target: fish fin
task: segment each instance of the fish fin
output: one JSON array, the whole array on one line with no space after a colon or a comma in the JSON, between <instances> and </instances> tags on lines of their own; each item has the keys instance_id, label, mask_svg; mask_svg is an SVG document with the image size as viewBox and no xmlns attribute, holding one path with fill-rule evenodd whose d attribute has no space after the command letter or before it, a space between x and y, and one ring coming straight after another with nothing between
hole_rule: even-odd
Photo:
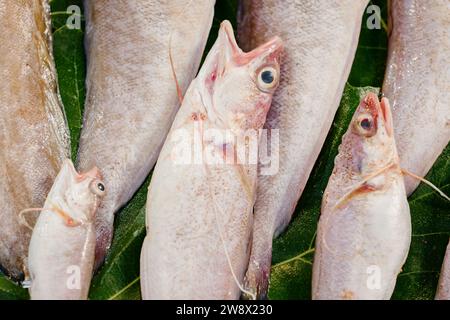
<instances>
[{"instance_id":1,"label":"fish fin","mask_svg":"<svg viewBox=\"0 0 450 320\"><path fill-rule=\"evenodd\" d=\"M397 168L399 164L395 163L390 163L384 167L377 171L371 174L366 177L348 192L341 197L336 203L333 207L333 211L338 208L346 204L353 196L361 194L378 190L379 189L371 185L367 182L388 170Z\"/></svg>"},{"instance_id":2,"label":"fish fin","mask_svg":"<svg viewBox=\"0 0 450 320\"><path fill-rule=\"evenodd\" d=\"M20 224L28 228L28 229L33 230L33 228L27 221L24 216L24 214L34 212L39 212L44 210L44 208L28 208L19 212L18 216L19 218L19 224Z\"/></svg>"},{"instance_id":3,"label":"fish fin","mask_svg":"<svg viewBox=\"0 0 450 320\"><path fill-rule=\"evenodd\" d=\"M49 211L52 211L58 214L64 221L67 227L76 227L81 225L82 223L82 221L77 220L71 217L70 215L60 208L54 205L53 205L51 210Z\"/></svg>"},{"instance_id":4,"label":"fish fin","mask_svg":"<svg viewBox=\"0 0 450 320\"><path fill-rule=\"evenodd\" d=\"M272 235L267 233L267 239L262 243L255 243L258 238L253 237L253 242L250 259L244 280L244 287L246 291L252 293L253 295L243 292L240 298L247 300L253 299L266 300L268 292L271 267L272 253Z\"/></svg>"},{"instance_id":5,"label":"fish fin","mask_svg":"<svg viewBox=\"0 0 450 320\"><path fill-rule=\"evenodd\" d=\"M450 202L450 197L448 196L436 186L431 182L407 170L402 168L401 170L404 175L407 175L413 178L417 179L426 184L434 190L442 197L448 201Z\"/></svg>"},{"instance_id":6,"label":"fish fin","mask_svg":"<svg viewBox=\"0 0 450 320\"><path fill-rule=\"evenodd\" d=\"M172 55L172 49L171 45L172 41L172 34L170 35L169 44L169 59L171 67L172 75L174 79L176 87L178 97L180 105L180 107L182 103L184 98L183 95L176 73Z\"/></svg>"},{"instance_id":7,"label":"fish fin","mask_svg":"<svg viewBox=\"0 0 450 320\"><path fill-rule=\"evenodd\" d=\"M337 209L345 205L355 196L379 190L380 189L367 183L370 181L370 180L387 171L391 169L399 169L397 162L391 162L384 167L377 171L371 174L366 177L348 192L341 197L334 205L331 210L331 211L326 217L324 222L323 227L325 231L328 226L330 215L334 213ZM325 238L325 237L320 240L328 251L335 254L336 252L330 248Z\"/></svg>"}]
</instances>

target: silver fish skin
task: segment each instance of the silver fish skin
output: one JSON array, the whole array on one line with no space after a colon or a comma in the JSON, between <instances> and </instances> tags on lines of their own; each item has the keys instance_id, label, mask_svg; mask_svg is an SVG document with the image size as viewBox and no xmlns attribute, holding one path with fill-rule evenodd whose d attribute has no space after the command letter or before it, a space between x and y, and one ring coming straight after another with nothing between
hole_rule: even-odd
<instances>
[{"instance_id":1,"label":"silver fish skin","mask_svg":"<svg viewBox=\"0 0 450 320\"><path fill-rule=\"evenodd\" d=\"M207 57L198 76L190 86L160 155L154 171L148 193L146 212L147 235L141 251L141 287L143 299L238 299L250 252L250 239L253 223L253 207L256 196L257 161L245 161L239 150L246 145L246 137L250 137L247 143L254 147L258 145L258 131L263 125L279 80L279 57L283 45L279 38L274 38L263 45L247 53L242 52L236 43L231 24L225 20L221 25L217 40ZM219 163L208 162L206 156L199 160L194 148L194 158L181 163L183 154L177 154L181 137L186 139L185 146L191 146L199 136L204 155L216 154ZM236 157L240 159L224 163L219 162ZM254 148L248 151L257 156ZM221 134L213 135L217 130Z\"/></svg>"},{"instance_id":2,"label":"silver fish skin","mask_svg":"<svg viewBox=\"0 0 450 320\"><path fill-rule=\"evenodd\" d=\"M95 233L95 215L100 199L106 192L105 187L101 179L101 175L97 168L93 168L86 173L80 174L76 172L71 160L66 160L57 176L33 231L29 249L29 266L31 286L29 292L32 300L87 300L93 270L96 238Z\"/></svg>"},{"instance_id":3,"label":"silver fish skin","mask_svg":"<svg viewBox=\"0 0 450 320\"><path fill-rule=\"evenodd\" d=\"M0 37L0 152L0 202L1 206L0 217L0 267L6 274L16 280L22 280L27 273L26 262L31 232L21 221L18 214L24 209L42 206L64 159L70 155L70 145L68 129L57 87L57 78L52 53L50 10L48 0L19 0L17 1L0 1L0 26L2 30ZM27 220L30 225L34 225L36 215L28 215Z\"/></svg>"},{"instance_id":4,"label":"silver fish skin","mask_svg":"<svg viewBox=\"0 0 450 320\"><path fill-rule=\"evenodd\" d=\"M287 42L282 58L281 71L282 76L279 89L275 95L265 127L269 129L279 129L279 144L275 138L272 142L272 154L279 154L279 169L274 175L259 175L253 235L252 252L246 278L246 287L260 298L264 298L268 291L272 251L272 239L281 233L289 222L331 125L350 71L357 45L363 13L368 1L364 0L341 0L337 1L321 0L300 0L288 1L262 0L245 0L240 2L238 22L238 41L244 50L255 47L274 35L278 35Z\"/></svg>"},{"instance_id":5,"label":"silver fish skin","mask_svg":"<svg viewBox=\"0 0 450 320\"><path fill-rule=\"evenodd\" d=\"M342 140L333 172L328 182L323 198L316 242L316 248L313 267L312 292L312 299L354 299L359 300L372 299L377 300L390 298L394 289L397 277L407 257L411 239L411 218L405 190L403 177L395 144L390 106L386 97L379 102L376 94L370 93L361 101L353 117L348 130Z\"/></svg>"},{"instance_id":6,"label":"silver fish skin","mask_svg":"<svg viewBox=\"0 0 450 320\"><path fill-rule=\"evenodd\" d=\"M170 55L181 93L185 91L197 72L212 22L215 0L193 0L157 1L96 0L84 2L87 25L85 43L87 51L87 94L83 128L81 134L77 169L84 171L96 166L101 169L108 191L98 210L96 224L97 233L96 268L101 264L110 245L113 232L114 213L128 201L142 183L155 163L161 147L179 106L176 83L170 61Z\"/></svg>"},{"instance_id":7,"label":"silver fish skin","mask_svg":"<svg viewBox=\"0 0 450 320\"><path fill-rule=\"evenodd\" d=\"M402 167L419 176L424 177L450 140L450 110L448 103L450 96L450 1L446 0L423 1L419 0L397 0L390 2L389 12L390 16L390 31L387 67L382 91L392 104L397 147ZM417 179L406 176L405 181L407 194L410 195L421 182Z\"/></svg>"},{"instance_id":8,"label":"silver fish skin","mask_svg":"<svg viewBox=\"0 0 450 320\"><path fill-rule=\"evenodd\" d=\"M443 265L441 271L440 278L439 282L435 299L438 300L450 300L450 243L448 244L446 252Z\"/></svg>"}]
</instances>

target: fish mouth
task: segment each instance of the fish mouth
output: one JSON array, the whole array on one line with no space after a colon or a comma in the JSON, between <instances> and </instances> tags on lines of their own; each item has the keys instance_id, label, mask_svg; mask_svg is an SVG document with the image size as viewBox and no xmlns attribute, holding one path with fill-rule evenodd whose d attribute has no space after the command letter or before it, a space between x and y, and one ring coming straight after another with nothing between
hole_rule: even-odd
<instances>
[{"instance_id":1,"label":"fish mouth","mask_svg":"<svg viewBox=\"0 0 450 320\"><path fill-rule=\"evenodd\" d=\"M387 98L383 97L380 101L375 93L369 92L364 100L364 105L367 109L372 115L374 119L381 119L380 124L377 126L383 125L387 133L390 138L393 134L393 129L392 114L389 101Z\"/></svg>"},{"instance_id":2,"label":"fish mouth","mask_svg":"<svg viewBox=\"0 0 450 320\"><path fill-rule=\"evenodd\" d=\"M69 159L66 159L63 163L62 168L78 183L82 182L83 181L88 178L98 179L101 180L102 176L101 178L100 170L95 166L91 169L83 173L78 173L74 166L73 162Z\"/></svg>"},{"instance_id":3,"label":"fish mouth","mask_svg":"<svg viewBox=\"0 0 450 320\"><path fill-rule=\"evenodd\" d=\"M219 33L222 33L226 36L227 42L232 52L233 57L235 62L239 65L249 64L248 63L256 58L266 56L270 59L275 60L279 57L284 48L283 42L280 37L275 36L265 43L252 50L248 52L244 52L240 49L238 45L235 37L233 28L231 24L228 20L225 20L221 23Z\"/></svg>"},{"instance_id":4,"label":"fish mouth","mask_svg":"<svg viewBox=\"0 0 450 320\"><path fill-rule=\"evenodd\" d=\"M78 181L80 181L80 182L88 178L90 178L100 180L102 179L102 176L99 169L95 166L94 167L87 171L83 173L78 174Z\"/></svg>"},{"instance_id":5,"label":"fish mouth","mask_svg":"<svg viewBox=\"0 0 450 320\"><path fill-rule=\"evenodd\" d=\"M384 121L384 123L387 133L391 138L393 134L393 126L392 113L389 101L386 97L382 97L380 105L381 113L383 117Z\"/></svg>"}]
</instances>

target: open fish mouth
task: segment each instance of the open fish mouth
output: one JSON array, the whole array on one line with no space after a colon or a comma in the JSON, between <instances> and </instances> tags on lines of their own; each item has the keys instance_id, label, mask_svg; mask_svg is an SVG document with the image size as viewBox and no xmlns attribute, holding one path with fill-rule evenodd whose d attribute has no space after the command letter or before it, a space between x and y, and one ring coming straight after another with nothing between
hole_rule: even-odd
<instances>
[{"instance_id":1,"label":"open fish mouth","mask_svg":"<svg viewBox=\"0 0 450 320\"><path fill-rule=\"evenodd\" d=\"M268 55L269 59L277 59L283 50L283 41L277 36L270 39L270 40L254 49L248 52L243 52L238 45L234 33L233 28L231 24L227 19L221 23L219 33L223 33L227 37L227 42L230 48L235 62L239 65L243 65L247 64L252 60L259 57Z\"/></svg>"}]
</instances>

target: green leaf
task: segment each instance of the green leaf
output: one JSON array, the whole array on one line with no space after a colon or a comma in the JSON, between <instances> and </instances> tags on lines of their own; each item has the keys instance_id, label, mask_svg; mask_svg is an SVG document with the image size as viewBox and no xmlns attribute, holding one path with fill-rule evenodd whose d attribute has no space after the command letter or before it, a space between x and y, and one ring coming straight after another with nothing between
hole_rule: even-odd
<instances>
[{"instance_id":1,"label":"green leaf","mask_svg":"<svg viewBox=\"0 0 450 320\"><path fill-rule=\"evenodd\" d=\"M53 0L51 3L51 12L54 45L53 46L55 62L57 68L59 88L69 126L71 139L72 157L74 161L76 158L79 137L82 125L82 118L85 95L85 83L86 69L83 40L84 36L84 23L81 24L81 29L69 29L67 26L67 19L71 16L71 12L67 13L67 8L72 5L78 6L82 13L82 0ZM84 18L81 14L80 19L84 22Z\"/></svg>"},{"instance_id":2,"label":"green leaf","mask_svg":"<svg viewBox=\"0 0 450 320\"><path fill-rule=\"evenodd\" d=\"M362 88L357 86L367 85L378 87L382 85L387 55L387 29L369 30L366 26L365 19L363 19L362 28L354 64L338 111L326 141L297 207L294 218L285 233L274 241L271 283L269 295L270 299L311 299L311 285L312 267L315 233L320 212L320 206L323 193L334 165L333 161L337 153L337 149L346 130L353 113L359 102ZM450 234L450 205L426 185L422 184L409 199L412 218L413 232L412 242L408 259L398 279L393 299L433 299L445 250ZM450 147L447 147L426 177L448 194L450 181ZM372 1L372 3L380 6L383 21L386 21L387 9L386 1Z\"/></svg>"},{"instance_id":3,"label":"green leaf","mask_svg":"<svg viewBox=\"0 0 450 320\"><path fill-rule=\"evenodd\" d=\"M338 146L361 96L370 91L377 92L383 81L387 52L387 0L375 0L370 2L381 7L382 29L370 30L366 27L367 12L364 16L358 48L349 78L335 119L297 208L292 221L286 232L274 241L272 275L269 295L270 299L310 299L312 268L316 230L322 196L332 170ZM413 235L409 257L398 279L393 299L433 299L439 274L450 232L450 205L426 185L421 184L409 200L412 215ZM126 207L117 214L113 243L107 261L92 281L90 299L140 299L139 272L140 249L145 235L145 204L149 177ZM75 159L82 122L82 115L85 96L85 60L83 44L84 24L81 30L70 30L65 25L69 15L65 12L70 5L82 6L82 0L52 0L51 5L54 36L54 51L60 89L72 137L72 154ZM236 28L237 0L217 0L214 20L205 55L215 40L221 21L228 18ZM450 190L450 147L448 146L426 177L448 194ZM12 283L0 274L0 299L28 299L27 291Z\"/></svg>"},{"instance_id":4,"label":"green leaf","mask_svg":"<svg viewBox=\"0 0 450 320\"><path fill-rule=\"evenodd\" d=\"M0 272L0 300L24 300L29 298L27 290L14 283L9 280Z\"/></svg>"}]
</instances>

